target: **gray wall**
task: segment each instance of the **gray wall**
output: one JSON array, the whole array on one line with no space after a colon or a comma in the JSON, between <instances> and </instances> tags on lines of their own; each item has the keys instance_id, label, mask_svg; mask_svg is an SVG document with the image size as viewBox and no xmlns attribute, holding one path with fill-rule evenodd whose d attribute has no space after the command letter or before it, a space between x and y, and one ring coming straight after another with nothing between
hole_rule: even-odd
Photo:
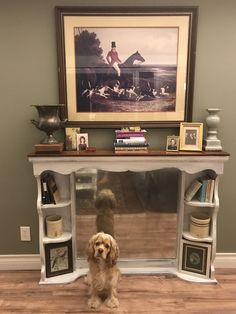
<instances>
[{"instance_id":1,"label":"gray wall","mask_svg":"<svg viewBox=\"0 0 236 314\"><path fill-rule=\"evenodd\" d=\"M27 154L33 150L33 145L39 142L43 134L30 124L30 119L37 117L35 109L29 105L43 103L58 103L57 60L54 7L66 5L97 5L97 1L47 0L34 1L30 0L0 0L0 78L1 143L0 184L1 197L0 208L0 254L29 254L38 253L38 223L36 205L36 183L32 174L32 166L27 159ZM221 205L218 223L218 252L236 252L235 231L236 212L234 207L236 202L235 183L235 154L236 146L233 137L236 109L236 60L236 0L186 0L172 1L168 0L156 1L126 0L128 1L99 1L99 5L130 5L143 6L174 5L199 6L198 40L197 45L193 121L204 121L207 107L222 107L219 135L222 141L224 150L231 153L230 161L225 165L225 173L220 182L220 191ZM113 130L90 130L89 135L91 144L101 148L112 148ZM160 149L164 149L167 134L171 134L173 130L165 130L153 129L148 131L151 146ZM21 242L19 235L19 225L29 225L32 229L32 242Z\"/></svg>"}]
</instances>

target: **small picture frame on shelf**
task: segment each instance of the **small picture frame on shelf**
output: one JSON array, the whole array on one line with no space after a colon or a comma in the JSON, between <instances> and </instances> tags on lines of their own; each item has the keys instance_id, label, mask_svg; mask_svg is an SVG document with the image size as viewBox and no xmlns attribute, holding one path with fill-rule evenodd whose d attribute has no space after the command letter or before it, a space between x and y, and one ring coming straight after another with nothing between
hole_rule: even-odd
<instances>
[{"instance_id":1,"label":"small picture frame on shelf","mask_svg":"<svg viewBox=\"0 0 236 314\"><path fill-rule=\"evenodd\" d=\"M201 277L204 278L209 278L210 274L210 264L211 248L211 244L209 243L197 243L183 239L181 240L180 261L179 267L181 272L191 275L191 272L195 276Z\"/></svg>"},{"instance_id":2,"label":"small picture frame on shelf","mask_svg":"<svg viewBox=\"0 0 236 314\"><path fill-rule=\"evenodd\" d=\"M179 149L179 136L167 136L166 151L178 151Z\"/></svg>"},{"instance_id":3,"label":"small picture frame on shelf","mask_svg":"<svg viewBox=\"0 0 236 314\"><path fill-rule=\"evenodd\" d=\"M65 128L65 138L66 150L68 151L72 150L76 150L77 148L77 134L81 133L80 132L80 128L71 128L67 127L69 128Z\"/></svg>"},{"instance_id":4,"label":"small picture frame on shelf","mask_svg":"<svg viewBox=\"0 0 236 314\"><path fill-rule=\"evenodd\" d=\"M189 151L202 151L203 131L203 123L193 123L184 122L180 123L180 150Z\"/></svg>"},{"instance_id":5,"label":"small picture frame on shelf","mask_svg":"<svg viewBox=\"0 0 236 314\"><path fill-rule=\"evenodd\" d=\"M87 151L85 150L89 147L88 140L88 133L79 133L81 134L77 134L77 151Z\"/></svg>"},{"instance_id":6,"label":"small picture frame on shelf","mask_svg":"<svg viewBox=\"0 0 236 314\"><path fill-rule=\"evenodd\" d=\"M72 251L72 242L70 239L69 241L57 243L51 243L45 244L45 248L46 270L46 276L48 277L52 277L56 276L73 272Z\"/></svg>"}]
</instances>

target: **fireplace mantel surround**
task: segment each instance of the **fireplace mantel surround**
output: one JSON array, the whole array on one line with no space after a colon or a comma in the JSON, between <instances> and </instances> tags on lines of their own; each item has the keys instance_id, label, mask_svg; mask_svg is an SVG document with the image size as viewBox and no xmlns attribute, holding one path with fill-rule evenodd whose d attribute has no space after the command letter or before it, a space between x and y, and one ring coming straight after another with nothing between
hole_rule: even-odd
<instances>
[{"instance_id":1,"label":"fireplace mantel surround","mask_svg":"<svg viewBox=\"0 0 236 314\"><path fill-rule=\"evenodd\" d=\"M67 151L60 153L51 154L33 153L28 155L29 160L33 166L33 173L36 178L38 191L37 206L39 217L39 234L41 265L41 279L40 283L45 284L65 283L70 282L81 276L85 275L87 271L87 265L85 261L77 257L76 239L75 208L75 172L86 168L117 172L126 171L148 171L169 168L175 168L179 170L178 196L177 212L178 218L176 252L176 258L164 260L120 260L119 263L122 273L129 274L142 274L171 273L176 275L181 278L195 282L216 282L215 275L214 262L216 251L216 225L219 206L218 187L220 174L222 176L224 169L224 164L229 158L229 154L224 152L171 152L151 150L148 153L140 155L116 155L113 151L103 150L99 150L95 152L87 152ZM45 253L46 247L52 243L63 243L70 241L72 244L72 268L70 272L64 274L53 276L48 276L47 269L49 262ZM200 176L209 174L210 172L215 174L214 199L211 203L191 202L186 202L184 198L186 189L194 179ZM192 237L187 230L189 225L189 218L192 208L199 210L209 211L211 218L210 232L209 237L201 239ZM43 205L41 199L41 174L45 171L51 171L55 176L56 181L62 200L59 204L49 204ZM192 271L185 267L184 260L187 256L184 252L184 245L186 242L194 247L198 250L203 248L203 253L208 253L204 262L205 272L198 271L196 269ZM55 239L51 239L46 236L45 225L45 217L51 213L60 213L66 221L66 232L60 237Z\"/></svg>"}]
</instances>

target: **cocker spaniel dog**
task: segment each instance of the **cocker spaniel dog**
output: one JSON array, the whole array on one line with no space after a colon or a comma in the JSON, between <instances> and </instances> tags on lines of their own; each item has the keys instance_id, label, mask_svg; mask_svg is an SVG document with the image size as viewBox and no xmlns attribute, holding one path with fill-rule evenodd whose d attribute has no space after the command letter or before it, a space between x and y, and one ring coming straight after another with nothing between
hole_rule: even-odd
<instances>
[{"instance_id":1,"label":"cocker spaniel dog","mask_svg":"<svg viewBox=\"0 0 236 314\"><path fill-rule=\"evenodd\" d=\"M90 285L90 297L88 303L89 308L97 308L101 305L102 301L101 297L105 296L105 305L110 308L116 308L119 306L119 302L117 298L117 287L120 274L119 268L116 265L117 260L119 253L119 249L116 241L111 235L101 232L92 236L89 241L87 250L89 266L89 272L87 276L87 284Z\"/></svg>"},{"instance_id":2,"label":"cocker spaniel dog","mask_svg":"<svg viewBox=\"0 0 236 314\"><path fill-rule=\"evenodd\" d=\"M113 237L114 237L114 213L113 211L116 206L116 199L113 193L110 189L102 189L98 194L95 202L95 206L97 210L96 223L97 228L97 232L103 232L109 234Z\"/></svg>"}]
</instances>

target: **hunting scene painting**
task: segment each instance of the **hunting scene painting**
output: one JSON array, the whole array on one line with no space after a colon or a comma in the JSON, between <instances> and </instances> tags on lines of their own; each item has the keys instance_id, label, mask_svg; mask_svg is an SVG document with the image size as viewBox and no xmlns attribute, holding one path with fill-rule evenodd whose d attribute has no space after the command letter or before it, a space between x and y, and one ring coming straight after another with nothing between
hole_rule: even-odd
<instances>
[{"instance_id":1,"label":"hunting scene painting","mask_svg":"<svg viewBox=\"0 0 236 314\"><path fill-rule=\"evenodd\" d=\"M58 7L56 11L57 17L58 67L59 85L59 101L65 105L62 115L68 126L93 127L117 127L129 125L138 125L154 127L158 126L163 127L169 126L178 127L180 122L186 121L190 122L192 117L193 81L194 76L196 24L197 10L193 8L173 8L169 7L155 8L135 8L117 7L107 9Z\"/></svg>"},{"instance_id":2,"label":"hunting scene painting","mask_svg":"<svg viewBox=\"0 0 236 314\"><path fill-rule=\"evenodd\" d=\"M175 112L176 108L176 94L179 32L178 27L142 27L138 28L114 27L98 27L94 28L90 27L85 28L79 27L74 27L74 33L76 98L76 110L78 113L91 112L109 113L110 112L116 113Z\"/></svg>"}]
</instances>

